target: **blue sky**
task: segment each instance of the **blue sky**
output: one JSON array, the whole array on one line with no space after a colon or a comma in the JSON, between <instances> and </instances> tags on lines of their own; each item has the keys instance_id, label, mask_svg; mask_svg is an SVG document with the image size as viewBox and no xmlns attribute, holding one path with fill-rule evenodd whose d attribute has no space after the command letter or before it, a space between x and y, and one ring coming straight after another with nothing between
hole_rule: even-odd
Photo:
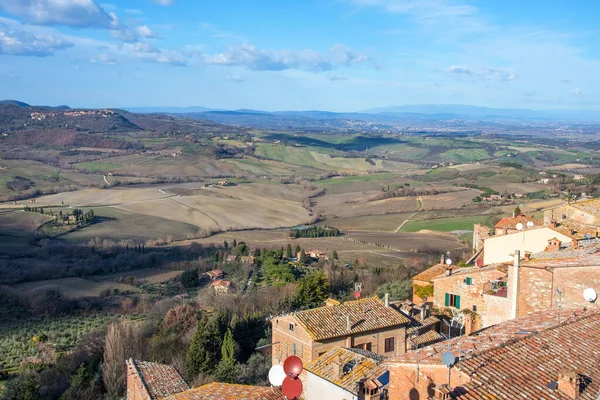
<instances>
[{"instance_id":1,"label":"blue sky","mask_svg":"<svg viewBox=\"0 0 600 400\"><path fill-rule=\"evenodd\" d=\"M255 0L129 0L125 1L65 0L0 0L0 98L21 100L32 104L67 105L78 107L193 106L233 109L246 108L269 110L309 110L356 111L374 107L409 104L465 104L494 107L544 109L600 109L600 30L597 25L600 3L587 0L377 0Z\"/></svg>"}]
</instances>

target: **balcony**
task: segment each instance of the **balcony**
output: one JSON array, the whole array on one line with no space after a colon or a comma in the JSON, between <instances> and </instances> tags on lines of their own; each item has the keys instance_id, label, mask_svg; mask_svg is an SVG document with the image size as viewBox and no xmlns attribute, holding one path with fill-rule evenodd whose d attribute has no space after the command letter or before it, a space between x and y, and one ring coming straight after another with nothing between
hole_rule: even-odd
<instances>
[{"instance_id":1,"label":"balcony","mask_svg":"<svg viewBox=\"0 0 600 400\"><path fill-rule=\"evenodd\" d=\"M507 282L500 280L493 280L495 281L486 282L483 287L483 294L494 296L507 298Z\"/></svg>"}]
</instances>

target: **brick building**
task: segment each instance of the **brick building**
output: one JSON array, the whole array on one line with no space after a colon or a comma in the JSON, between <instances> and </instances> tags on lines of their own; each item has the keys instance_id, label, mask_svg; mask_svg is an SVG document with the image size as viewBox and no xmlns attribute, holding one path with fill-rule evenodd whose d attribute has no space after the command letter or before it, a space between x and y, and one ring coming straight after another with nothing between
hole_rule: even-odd
<instances>
[{"instance_id":1,"label":"brick building","mask_svg":"<svg viewBox=\"0 0 600 400\"><path fill-rule=\"evenodd\" d=\"M442 257L442 261L438 264L436 264L422 272L412 278L413 286L413 290L412 301L415 303L420 304L425 301L424 297L429 297L424 295L420 297L421 292L429 293L433 294L433 278L444 274L447 268L446 264L444 262L444 257Z\"/></svg>"},{"instance_id":2,"label":"brick building","mask_svg":"<svg viewBox=\"0 0 600 400\"><path fill-rule=\"evenodd\" d=\"M173 366L144 361L130 359L126 360L127 370L127 400L286 400L279 388L219 383L215 382L194 388L190 387Z\"/></svg>"},{"instance_id":3,"label":"brick building","mask_svg":"<svg viewBox=\"0 0 600 400\"><path fill-rule=\"evenodd\" d=\"M538 227L543 225L543 220L539 220L532 217L521 214L520 215L511 217L506 217L501 219L494 227L494 236L499 236L519 232L519 228L518 230L517 227L520 223L523 227Z\"/></svg>"},{"instance_id":4,"label":"brick building","mask_svg":"<svg viewBox=\"0 0 600 400\"><path fill-rule=\"evenodd\" d=\"M503 323L471 335L453 339L393 358L387 362L390 375L389 398L394 400L433 399L515 399L520 398L565 400L569 399L596 400L600 389L600 351L590 351L590 343L600 343L600 314L597 310L569 309L543 311ZM457 361L449 370L442 362L442 354L449 350L457 357Z\"/></svg>"},{"instance_id":5,"label":"brick building","mask_svg":"<svg viewBox=\"0 0 600 400\"><path fill-rule=\"evenodd\" d=\"M307 365L320 356L335 347L359 348L387 356L402 354L406 351L406 328L410 321L407 317L376 297L362 299L318 308L297 312L276 317L271 320L272 330L272 364L280 363L288 356L295 354Z\"/></svg>"}]
</instances>

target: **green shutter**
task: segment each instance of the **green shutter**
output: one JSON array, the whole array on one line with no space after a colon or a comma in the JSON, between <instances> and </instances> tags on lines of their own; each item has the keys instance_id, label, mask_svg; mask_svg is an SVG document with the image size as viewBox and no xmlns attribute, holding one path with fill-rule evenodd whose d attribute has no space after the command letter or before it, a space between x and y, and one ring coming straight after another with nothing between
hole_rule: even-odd
<instances>
[{"instance_id":1,"label":"green shutter","mask_svg":"<svg viewBox=\"0 0 600 400\"><path fill-rule=\"evenodd\" d=\"M458 309L460 309L460 296L457 295L455 301L457 310Z\"/></svg>"},{"instance_id":2,"label":"green shutter","mask_svg":"<svg viewBox=\"0 0 600 400\"><path fill-rule=\"evenodd\" d=\"M468 277L466 279L466 285L471 285L471 279L472 278Z\"/></svg>"},{"instance_id":3,"label":"green shutter","mask_svg":"<svg viewBox=\"0 0 600 400\"><path fill-rule=\"evenodd\" d=\"M448 307L450 302L450 297L449 293L445 293L445 306Z\"/></svg>"}]
</instances>

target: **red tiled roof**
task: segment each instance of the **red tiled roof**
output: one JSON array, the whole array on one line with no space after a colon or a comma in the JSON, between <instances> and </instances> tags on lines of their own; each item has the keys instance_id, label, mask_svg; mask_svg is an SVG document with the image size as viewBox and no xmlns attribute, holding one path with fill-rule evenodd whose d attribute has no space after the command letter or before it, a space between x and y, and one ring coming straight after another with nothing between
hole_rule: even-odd
<instances>
[{"instance_id":1,"label":"red tiled roof","mask_svg":"<svg viewBox=\"0 0 600 400\"><path fill-rule=\"evenodd\" d=\"M410 320L392 307L386 307L382 301L376 297L371 297L354 301L348 301L339 305L328 306L297 312L292 315L314 340L323 340L341 336L391 327L408 324ZM347 317L350 316L351 322L351 329L347 330Z\"/></svg>"},{"instance_id":2,"label":"red tiled roof","mask_svg":"<svg viewBox=\"0 0 600 400\"><path fill-rule=\"evenodd\" d=\"M144 361L130 360L136 369L143 383L147 389L152 399L160 399L189 389L189 386L173 366Z\"/></svg>"},{"instance_id":3,"label":"red tiled roof","mask_svg":"<svg viewBox=\"0 0 600 400\"><path fill-rule=\"evenodd\" d=\"M508 229L516 229L516 225L520 223L526 228L528 222L533 222L534 226L542 226L544 221L536 219L531 217L521 214L514 217L506 217L501 219L495 226L495 228Z\"/></svg>"},{"instance_id":4,"label":"red tiled roof","mask_svg":"<svg viewBox=\"0 0 600 400\"><path fill-rule=\"evenodd\" d=\"M229 281L223 280L216 280L210 285L213 287L220 286L227 287L231 287L232 285L233 284Z\"/></svg>"},{"instance_id":5,"label":"red tiled roof","mask_svg":"<svg viewBox=\"0 0 600 400\"><path fill-rule=\"evenodd\" d=\"M434 278L445 273L446 269L446 265L442 264L437 264L422 272L413 277L413 281L417 280L420 281L431 282L433 278Z\"/></svg>"},{"instance_id":6,"label":"red tiled roof","mask_svg":"<svg viewBox=\"0 0 600 400\"><path fill-rule=\"evenodd\" d=\"M390 363L411 364L418 362L422 364L437 364L442 365L442 354L449 349L457 355L460 348L462 358L472 357L483 351L503 345L520 336L517 332L525 332L536 333L560 325L558 321L559 311L555 309L535 313L499 324L477 332L469 336L463 336L422 348L419 353L409 352L391 359ZM592 311L579 309L563 310L561 314L561 323L577 320L584 316L594 315Z\"/></svg>"},{"instance_id":7,"label":"red tiled roof","mask_svg":"<svg viewBox=\"0 0 600 400\"><path fill-rule=\"evenodd\" d=\"M231 384L214 382L179 393L160 400L286 400L279 388Z\"/></svg>"},{"instance_id":8,"label":"red tiled roof","mask_svg":"<svg viewBox=\"0 0 600 400\"><path fill-rule=\"evenodd\" d=\"M559 325L502 346L482 352L459 363L460 370L471 377L471 381L461 388L454 389L458 398L472 400L498 398L511 399L526 398L543 400L548 399L571 399L567 395L555 389L550 389L547 385L558 380L559 374L569 370L575 372L587 380L581 393L579 399L584 400L596 400L600 389L600 349L596 348L600 342L600 312L563 322Z\"/></svg>"}]
</instances>

